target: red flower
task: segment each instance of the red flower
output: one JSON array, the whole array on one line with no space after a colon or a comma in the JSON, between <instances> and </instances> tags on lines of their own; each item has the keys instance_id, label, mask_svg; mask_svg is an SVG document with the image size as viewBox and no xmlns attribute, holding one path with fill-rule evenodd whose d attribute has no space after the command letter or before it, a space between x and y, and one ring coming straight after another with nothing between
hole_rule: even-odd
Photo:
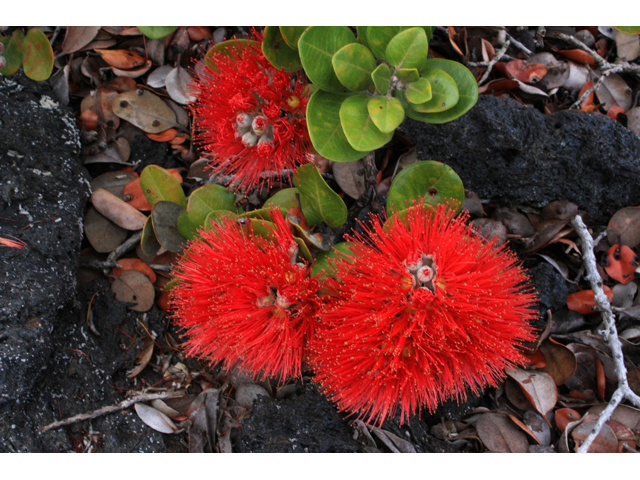
<instances>
[{"instance_id":1,"label":"red flower","mask_svg":"<svg viewBox=\"0 0 640 480\"><path fill-rule=\"evenodd\" d=\"M324 305L310 356L322 389L343 410L354 412L379 424L395 413L400 403L402 423L420 407L425 406L432 412L442 401L451 398L464 401L466 384L475 393L487 384L495 385L505 369L524 362L518 347L519 341L535 339L528 321L534 318L535 292L526 284L528 277L517 265L517 257L492 243L484 243L466 223L465 214L453 219L451 206L441 204L436 211L428 211L421 205L411 209L405 223L395 216L384 229L381 219L374 217L372 230L352 241L352 256L336 261L335 279L329 279L325 288L333 298Z\"/></svg>"},{"instance_id":2,"label":"red flower","mask_svg":"<svg viewBox=\"0 0 640 480\"><path fill-rule=\"evenodd\" d=\"M211 229L200 231L201 238L190 242L175 268L174 280L179 284L172 290L173 317L186 331L186 353L214 362L221 362L228 371L237 365L254 376L274 376L282 380L289 376L300 376L308 339L313 335L316 323L318 281L309 275L309 264L292 262L297 247L281 214L277 210L273 222L267 229L273 242L251 232L249 226L243 226L227 218L222 224L212 224Z\"/></svg>"},{"instance_id":3,"label":"red flower","mask_svg":"<svg viewBox=\"0 0 640 480\"><path fill-rule=\"evenodd\" d=\"M211 154L211 166L216 174L232 177L229 183L238 183L240 187L249 188L265 181L269 184L277 178L289 178L292 170L306 162L306 155L310 150L310 142L305 116L307 101L306 82L272 66L261 52L259 39L256 35L258 41L250 44L238 43L230 55L226 52L215 52L211 59L216 68L210 68L207 62L201 62L195 86L197 99L193 106L194 116L195 141ZM292 133L283 136L284 131Z\"/></svg>"}]
</instances>

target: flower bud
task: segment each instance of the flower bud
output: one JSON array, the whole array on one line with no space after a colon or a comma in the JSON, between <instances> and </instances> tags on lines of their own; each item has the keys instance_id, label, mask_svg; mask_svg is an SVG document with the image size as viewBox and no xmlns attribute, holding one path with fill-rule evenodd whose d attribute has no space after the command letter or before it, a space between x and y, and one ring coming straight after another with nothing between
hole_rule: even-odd
<instances>
[{"instance_id":1,"label":"flower bud","mask_svg":"<svg viewBox=\"0 0 640 480\"><path fill-rule=\"evenodd\" d=\"M248 131L242 135L242 144L246 147L251 147L255 146L258 140L258 138L252 131Z\"/></svg>"},{"instance_id":2,"label":"flower bud","mask_svg":"<svg viewBox=\"0 0 640 480\"><path fill-rule=\"evenodd\" d=\"M409 272L414 273L423 265L422 257L422 253L417 251L409 254L404 262L405 267Z\"/></svg>"},{"instance_id":3,"label":"flower bud","mask_svg":"<svg viewBox=\"0 0 640 480\"><path fill-rule=\"evenodd\" d=\"M253 118L253 116L247 113L242 112L244 113L239 113L236 117L236 122L238 127L243 129L247 129L251 126Z\"/></svg>"},{"instance_id":4,"label":"flower bud","mask_svg":"<svg viewBox=\"0 0 640 480\"><path fill-rule=\"evenodd\" d=\"M286 101L289 107L293 109L298 107L300 103L300 99L297 96L293 95L288 98L287 99Z\"/></svg>"},{"instance_id":5,"label":"flower bud","mask_svg":"<svg viewBox=\"0 0 640 480\"><path fill-rule=\"evenodd\" d=\"M256 302L256 305L260 308L264 308L269 307L274 305L275 301L273 297L270 295L268 295L263 297L259 297Z\"/></svg>"},{"instance_id":6,"label":"flower bud","mask_svg":"<svg viewBox=\"0 0 640 480\"><path fill-rule=\"evenodd\" d=\"M265 116L256 116L252 122L252 129L256 135L261 136L265 134L269 129L269 124Z\"/></svg>"},{"instance_id":7,"label":"flower bud","mask_svg":"<svg viewBox=\"0 0 640 480\"><path fill-rule=\"evenodd\" d=\"M276 300L276 305L285 310L289 308L292 304L286 296L282 296L278 292Z\"/></svg>"},{"instance_id":8,"label":"flower bud","mask_svg":"<svg viewBox=\"0 0 640 480\"><path fill-rule=\"evenodd\" d=\"M423 266L418 270L416 275L418 280L421 284L425 284L431 282L435 276L435 272L433 268L429 266Z\"/></svg>"}]
</instances>

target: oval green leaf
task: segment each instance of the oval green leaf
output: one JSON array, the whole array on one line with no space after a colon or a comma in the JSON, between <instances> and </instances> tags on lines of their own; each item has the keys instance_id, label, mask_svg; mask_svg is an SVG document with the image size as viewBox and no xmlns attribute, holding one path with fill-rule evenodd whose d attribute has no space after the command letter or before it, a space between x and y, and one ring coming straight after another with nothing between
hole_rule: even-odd
<instances>
[{"instance_id":1,"label":"oval green leaf","mask_svg":"<svg viewBox=\"0 0 640 480\"><path fill-rule=\"evenodd\" d=\"M334 161L342 162L355 161L365 156L366 152L360 152L354 149L347 140L340 121L340 107L347 96L318 90L312 95L307 106L307 120L310 137L315 148L321 155Z\"/></svg>"},{"instance_id":2,"label":"oval green leaf","mask_svg":"<svg viewBox=\"0 0 640 480\"><path fill-rule=\"evenodd\" d=\"M172 202L183 208L187 208L187 202L182 187L176 178L169 172L163 168L155 165L147 165L140 175L140 184L146 199L153 206L160 201L165 201Z\"/></svg>"},{"instance_id":3,"label":"oval green leaf","mask_svg":"<svg viewBox=\"0 0 640 480\"><path fill-rule=\"evenodd\" d=\"M396 75L404 84L418 81L420 78L420 74L416 68L400 68L396 73Z\"/></svg>"},{"instance_id":4,"label":"oval green leaf","mask_svg":"<svg viewBox=\"0 0 640 480\"><path fill-rule=\"evenodd\" d=\"M388 99L384 96L377 96L369 99L367 106L370 117L381 132L386 133L392 133L403 121L405 114L401 103L397 98L393 98Z\"/></svg>"},{"instance_id":5,"label":"oval green leaf","mask_svg":"<svg viewBox=\"0 0 640 480\"><path fill-rule=\"evenodd\" d=\"M153 226L152 218L150 215L145 222L144 227L142 232L141 243L141 248L144 254L149 256L156 255L160 249L161 246L156 237Z\"/></svg>"},{"instance_id":6,"label":"oval green leaf","mask_svg":"<svg viewBox=\"0 0 640 480\"><path fill-rule=\"evenodd\" d=\"M634 35L640 33L640 26L614 26L614 28L623 33L630 35Z\"/></svg>"},{"instance_id":7,"label":"oval green leaf","mask_svg":"<svg viewBox=\"0 0 640 480\"><path fill-rule=\"evenodd\" d=\"M421 161L404 168L394 179L388 192L387 207L387 212L396 212L412 205L414 200L417 202L421 199L427 204L434 206L447 200L457 200L461 206L465 197L463 184L460 178L452 168L442 163L434 161Z\"/></svg>"},{"instance_id":8,"label":"oval green leaf","mask_svg":"<svg viewBox=\"0 0 640 480\"><path fill-rule=\"evenodd\" d=\"M367 36L367 32L368 26L356 26L357 40L360 43L368 48L370 48L368 42Z\"/></svg>"},{"instance_id":9,"label":"oval green leaf","mask_svg":"<svg viewBox=\"0 0 640 480\"><path fill-rule=\"evenodd\" d=\"M390 70L387 64L382 63L372 72L371 76L375 86L377 90L381 95L385 95L388 91L390 84Z\"/></svg>"},{"instance_id":10,"label":"oval green leaf","mask_svg":"<svg viewBox=\"0 0 640 480\"><path fill-rule=\"evenodd\" d=\"M385 55L387 61L392 65L399 68L422 68L426 66L428 54L428 43L427 36L423 28L415 27L403 31L399 33L390 40L386 48Z\"/></svg>"},{"instance_id":11,"label":"oval green leaf","mask_svg":"<svg viewBox=\"0 0 640 480\"><path fill-rule=\"evenodd\" d=\"M298 42L300 37L308 27L306 26L279 26L281 36L290 48L297 51L298 49Z\"/></svg>"},{"instance_id":12,"label":"oval green leaf","mask_svg":"<svg viewBox=\"0 0 640 480\"><path fill-rule=\"evenodd\" d=\"M431 83L428 78L421 77L418 81L410 83L404 89L405 96L408 101L413 104L422 104L431 100L433 96Z\"/></svg>"},{"instance_id":13,"label":"oval green leaf","mask_svg":"<svg viewBox=\"0 0 640 480\"><path fill-rule=\"evenodd\" d=\"M6 60L6 64L4 68L0 69L0 74L7 76L15 74L19 69L23 61L25 46L25 34L19 29L14 31L11 37L5 37L7 36L0 37L0 41L5 47L4 51L2 54Z\"/></svg>"},{"instance_id":14,"label":"oval green leaf","mask_svg":"<svg viewBox=\"0 0 640 480\"><path fill-rule=\"evenodd\" d=\"M53 69L54 59L53 51L48 39L40 29L32 28L26 33L25 42L23 64L23 68L26 76L35 81L43 81L49 78Z\"/></svg>"},{"instance_id":15,"label":"oval green leaf","mask_svg":"<svg viewBox=\"0 0 640 480\"><path fill-rule=\"evenodd\" d=\"M315 165L310 163L299 167L296 174L293 178L293 182L299 191L303 200L309 201L309 206L317 212L327 225L334 228L341 226L347 220L347 208L344 202L337 193L332 190L326 183L318 171ZM304 203L303 205L303 212L309 223L309 218L304 210Z\"/></svg>"},{"instance_id":16,"label":"oval green leaf","mask_svg":"<svg viewBox=\"0 0 640 480\"><path fill-rule=\"evenodd\" d=\"M476 80L468 69L463 65L454 61L442 59L431 59L427 61L426 69L434 68L442 70L451 76L456 83L459 94L459 99L455 106L445 111L437 113L421 113L416 111L412 108L406 109L407 116L413 119L430 123L439 124L445 123L454 120L467 112L476 104L478 97L478 88ZM424 76L423 72L420 73Z\"/></svg>"},{"instance_id":17,"label":"oval green leaf","mask_svg":"<svg viewBox=\"0 0 640 480\"><path fill-rule=\"evenodd\" d=\"M186 241L184 237L177 231L177 222L184 208L171 201L158 201L153 207L151 214L154 229L158 242L167 250L173 252L177 252L181 250Z\"/></svg>"},{"instance_id":18,"label":"oval green leaf","mask_svg":"<svg viewBox=\"0 0 640 480\"><path fill-rule=\"evenodd\" d=\"M211 229L213 223L222 223L223 219L229 218L233 220L237 220L239 218L237 214L231 211L227 210L216 210L209 212L204 223L204 229Z\"/></svg>"},{"instance_id":19,"label":"oval green leaf","mask_svg":"<svg viewBox=\"0 0 640 480\"><path fill-rule=\"evenodd\" d=\"M176 30L178 26L138 26L137 28L148 38L154 40L160 39L165 37Z\"/></svg>"},{"instance_id":20,"label":"oval green leaf","mask_svg":"<svg viewBox=\"0 0 640 480\"><path fill-rule=\"evenodd\" d=\"M353 255L353 252L351 251L349 242L341 242L332 246L329 251L321 251L316 256L316 260L311 270L312 275L317 275L322 278L333 273L334 269L333 265L327 260L331 259L346 258L342 253L349 255Z\"/></svg>"},{"instance_id":21,"label":"oval green leaf","mask_svg":"<svg viewBox=\"0 0 640 480\"><path fill-rule=\"evenodd\" d=\"M353 43L344 46L333 55L332 60L333 67L337 77L342 84L350 90L355 91L361 91L366 90L373 84L371 74L376 68L376 61L373 55L367 47L358 43Z\"/></svg>"},{"instance_id":22,"label":"oval green leaf","mask_svg":"<svg viewBox=\"0 0 640 480\"><path fill-rule=\"evenodd\" d=\"M387 46L391 40L393 38L399 33L408 27L396 26L369 26L367 29L367 33L366 37L370 48L375 56L375 57L383 60L386 59L385 55Z\"/></svg>"},{"instance_id":23,"label":"oval green leaf","mask_svg":"<svg viewBox=\"0 0 640 480\"><path fill-rule=\"evenodd\" d=\"M186 210L183 210L177 220L177 230L180 235L189 240L195 239L197 234L198 226L193 223Z\"/></svg>"},{"instance_id":24,"label":"oval green leaf","mask_svg":"<svg viewBox=\"0 0 640 480\"><path fill-rule=\"evenodd\" d=\"M115 97L113 101L113 112L119 117L131 123L146 132L155 134L163 132L168 129L176 126L180 129L184 128L176 125L176 115L166 103L154 94L146 90L139 89L124 92Z\"/></svg>"},{"instance_id":25,"label":"oval green leaf","mask_svg":"<svg viewBox=\"0 0 640 480\"><path fill-rule=\"evenodd\" d=\"M348 141L355 150L363 152L368 152L384 146L391 140L393 133L384 133L376 126L369 113L368 104L371 97L365 94L357 94L349 97L343 102L340 108L340 118L343 130Z\"/></svg>"},{"instance_id":26,"label":"oval green leaf","mask_svg":"<svg viewBox=\"0 0 640 480\"><path fill-rule=\"evenodd\" d=\"M348 27L340 26L311 26L300 37L298 44L300 59L305 72L313 84L326 91L337 93L343 92L344 88L335 73L332 62L333 55L345 45L356 42L355 37Z\"/></svg>"},{"instance_id":27,"label":"oval green leaf","mask_svg":"<svg viewBox=\"0 0 640 480\"><path fill-rule=\"evenodd\" d=\"M289 72L299 70L302 65L297 51L289 46L282 36L279 26L266 26L264 34L264 39L262 43L262 52L269 62L277 68L283 68Z\"/></svg>"},{"instance_id":28,"label":"oval green leaf","mask_svg":"<svg viewBox=\"0 0 640 480\"><path fill-rule=\"evenodd\" d=\"M439 69L432 68L423 71L423 78L429 81L431 85L431 100L417 105L409 99L408 92L405 92L405 97L410 103L410 107L417 112L428 113L435 113L445 111L455 106L459 100L459 95L456 83L452 77L445 72Z\"/></svg>"},{"instance_id":29,"label":"oval green leaf","mask_svg":"<svg viewBox=\"0 0 640 480\"><path fill-rule=\"evenodd\" d=\"M198 227L202 226L210 212L216 210L221 210L238 211L235 205L236 195L220 185L211 184L200 187L193 191L189 197L186 210L192 221Z\"/></svg>"}]
</instances>

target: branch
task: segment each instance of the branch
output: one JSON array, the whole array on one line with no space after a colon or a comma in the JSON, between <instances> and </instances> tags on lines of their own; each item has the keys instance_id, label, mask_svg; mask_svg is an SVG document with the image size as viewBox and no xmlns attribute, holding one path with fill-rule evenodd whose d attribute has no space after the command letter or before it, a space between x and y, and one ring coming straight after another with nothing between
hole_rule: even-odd
<instances>
[{"instance_id":1,"label":"branch","mask_svg":"<svg viewBox=\"0 0 640 480\"><path fill-rule=\"evenodd\" d=\"M575 109L580 108L580 104L587 99L588 96L598 89L603 82L605 78L612 74L623 72L625 68L624 65L617 65L604 71L599 78L594 86L587 90L572 104L570 108Z\"/></svg>"},{"instance_id":2,"label":"branch","mask_svg":"<svg viewBox=\"0 0 640 480\"><path fill-rule=\"evenodd\" d=\"M121 402L116 405L107 406L94 411L82 414L79 414L64 420L54 422L41 428L41 432L45 432L52 429L86 420L113 413L126 409L135 404L140 402L151 401L157 399L165 399L185 395L181 392L161 392L163 393L146 394L142 394L130 399Z\"/></svg>"},{"instance_id":3,"label":"branch","mask_svg":"<svg viewBox=\"0 0 640 480\"><path fill-rule=\"evenodd\" d=\"M513 45L513 46L530 56L534 53L530 50L520 42L514 38L507 32L506 33L507 38Z\"/></svg>"},{"instance_id":4,"label":"branch","mask_svg":"<svg viewBox=\"0 0 640 480\"><path fill-rule=\"evenodd\" d=\"M595 51L590 48L582 42L572 36L557 31L553 31L553 35L557 38L564 41L569 44L588 53L593 57L595 61L597 66L601 68L611 68L611 65Z\"/></svg>"},{"instance_id":5,"label":"branch","mask_svg":"<svg viewBox=\"0 0 640 480\"><path fill-rule=\"evenodd\" d=\"M615 321L615 317L608 299L604 292L602 280L597 270L596 261L593 250L594 246L592 237L580 216L578 214L570 221L581 241L583 256L583 263L587 272L586 278L590 281L597 305L601 313L606 330L600 331L611 350L618 379L618 386L605 410L601 413L595 427L578 449L578 453L584 453L588 451L592 443L598 435L602 427L610 418L612 413L620 402L627 399L640 408L640 397L633 392L629 386L626 369L622 352L622 345L618 337Z\"/></svg>"},{"instance_id":6,"label":"branch","mask_svg":"<svg viewBox=\"0 0 640 480\"><path fill-rule=\"evenodd\" d=\"M495 64L502 59L505 54L511 43L511 40L506 40L502 48L498 51L494 57L489 63L486 70L483 75L478 82L478 86L479 85L485 82L488 78Z\"/></svg>"}]
</instances>

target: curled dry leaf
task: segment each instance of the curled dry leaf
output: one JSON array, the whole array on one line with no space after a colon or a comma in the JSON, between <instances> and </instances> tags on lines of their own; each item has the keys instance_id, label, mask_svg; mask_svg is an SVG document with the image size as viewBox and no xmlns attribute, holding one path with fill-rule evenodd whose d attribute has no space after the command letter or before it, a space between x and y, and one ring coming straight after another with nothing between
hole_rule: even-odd
<instances>
[{"instance_id":1,"label":"curled dry leaf","mask_svg":"<svg viewBox=\"0 0 640 480\"><path fill-rule=\"evenodd\" d=\"M179 429L169 417L160 411L150 406L149 406L140 402L135 404L135 409L138 416L145 424L157 431L166 434L175 434Z\"/></svg>"},{"instance_id":2,"label":"curled dry leaf","mask_svg":"<svg viewBox=\"0 0 640 480\"><path fill-rule=\"evenodd\" d=\"M549 374L541 372L526 371L519 368L515 370L506 370L507 375L516 381L527 398L534 408L543 416L553 409L558 399L558 394L555 382Z\"/></svg>"},{"instance_id":3,"label":"curled dry leaf","mask_svg":"<svg viewBox=\"0 0 640 480\"><path fill-rule=\"evenodd\" d=\"M575 311L584 315L590 314L595 312L594 307L597 307L593 290L582 290L584 291L575 292L568 295L566 303L568 309ZM603 288L606 295L610 300L613 298L613 292L606 284Z\"/></svg>"},{"instance_id":4,"label":"curled dry leaf","mask_svg":"<svg viewBox=\"0 0 640 480\"><path fill-rule=\"evenodd\" d=\"M618 440L614 432L610 426L605 424L589 448L588 453L615 453L618 446ZM571 435L575 443L575 451L577 451L580 445L589 435L596 425L596 421L585 421L573 429Z\"/></svg>"},{"instance_id":5,"label":"curled dry leaf","mask_svg":"<svg viewBox=\"0 0 640 480\"><path fill-rule=\"evenodd\" d=\"M631 62L640 56L640 36L636 34L632 35L621 32L616 30L615 38L617 54L618 58L624 59Z\"/></svg>"},{"instance_id":6,"label":"curled dry leaf","mask_svg":"<svg viewBox=\"0 0 640 480\"><path fill-rule=\"evenodd\" d=\"M575 410L570 408L560 408L554 412L555 418L555 422L558 429L562 432L564 432L568 424L577 421L581 419L581 415Z\"/></svg>"},{"instance_id":7,"label":"curled dry leaf","mask_svg":"<svg viewBox=\"0 0 640 480\"><path fill-rule=\"evenodd\" d=\"M509 453L524 453L528 452L529 444L524 433L506 417L500 414L492 413L486 413L481 415L475 423L478 436L487 449L494 452Z\"/></svg>"},{"instance_id":8,"label":"curled dry leaf","mask_svg":"<svg viewBox=\"0 0 640 480\"><path fill-rule=\"evenodd\" d=\"M565 346L550 338L540 344L539 351L543 353L547 361L546 365L539 370L547 373L553 378L557 386L561 386L574 375L577 365L575 354Z\"/></svg>"},{"instance_id":9,"label":"curled dry leaf","mask_svg":"<svg viewBox=\"0 0 640 480\"><path fill-rule=\"evenodd\" d=\"M122 274L115 279L110 289L116 294L116 300L131 304L128 308L135 311L142 312L148 311L153 305L156 291L146 275L136 270L125 270Z\"/></svg>"},{"instance_id":10,"label":"curled dry leaf","mask_svg":"<svg viewBox=\"0 0 640 480\"><path fill-rule=\"evenodd\" d=\"M595 60L591 54L580 49L573 49L569 50L560 50L557 52L565 57L576 62L580 64L586 64L591 66L595 65Z\"/></svg>"},{"instance_id":11,"label":"curled dry leaf","mask_svg":"<svg viewBox=\"0 0 640 480\"><path fill-rule=\"evenodd\" d=\"M173 66L165 65L160 67L155 70L148 76L147 81L147 85L153 88L161 88L165 86L166 78L169 73L173 70Z\"/></svg>"},{"instance_id":12,"label":"curled dry leaf","mask_svg":"<svg viewBox=\"0 0 640 480\"><path fill-rule=\"evenodd\" d=\"M103 215L117 225L128 230L139 230L143 228L146 221L147 217L139 211L121 199L103 189L99 188L91 195L91 201L95 208Z\"/></svg>"},{"instance_id":13,"label":"curled dry leaf","mask_svg":"<svg viewBox=\"0 0 640 480\"><path fill-rule=\"evenodd\" d=\"M96 36L101 27L99 26L68 26L62 44L62 54L68 54L73 53L81 49L90 43Z\"/></svg>"},{"instance_id":14,"label":"curled dry leaf","mask_svg":"<svg viewBox=\"0 0 640 480\"><path fill-rule=\"evenodd\" d=\"M551 429L546 419L545 419L538 413L532 410L529 410L523 413L523 422L535 436L537 442L541 445L549 446L551 443Z\"/></svg>"},{"instance_id":15,"label":"curled dry leaf","mask_svg":"<svg viewBox=\"0 0 640 480\"><path fill-rule=\"evenodd\" d=\"M127 372L127 378L134 378L144 370L151 360L152 358L155 344L149 337L145 341L145 347L141 355L136 361L137 366Z\"/></svg>"},{"instance_id":16,"label":"curled dry leaf","mask_svg":"<svg viewBox=\"0 0 640 480\"><path fill-rule=\"evenodd\" d=\"M547 73L547 69L545 65L538 63L530 63L524 60L514 60L506 63L506 69L510 76L519 81L526 83L538 83Z\"/></svg>"},{"instance_id":17,"label":"curled dry leaf","mask_svg":"<svg viewBox=\"0 0 640 480\"><path fill-rule=\"evenodd\" d=\"M92 206L84 217L84 230L88 241L95 250L100 253L110 253L122 244L126 239L128 234L127 230L120 227L109 220L102 215Z\"/></svg>"},{"instance_id":18,"label":"curled dry leaf","mask_svg":"<svg viewBox=\"0 0 640 480\"><path fill-rule=\"evenodd\" d=\"M123 271L133 269L139 271L147 276L152 283L156 283L156 275L154 271L149 267L149 265L139 259L133 258L121 258L116 262L123 267L122 268L114 267L111 272L113 276L119 276Z\"/></svg>"},{"instance_id":19,"label":"curled dry leaf","mask_svg":"<svg viewBox=\"0 0 640 480\"><path fill-rule=\"evenodd\" d=\"M168 406L163 400L159 399L151 400L151 406L156 409L160 411L166 415L173 420L173 419L183 416L180 412Z\"/></svg>"},{"instance_id":20,"label":"curled dry leaf","mask_svg":"<svg viewBox=\"0 0 640 480\"><path fill-rule=\"evenodd\" d=\"M194 81L185 69L180 66L178 66L167 74L165 81L167 91L175 102L185 105L193 102L197 99L191 94L192 89L190 85L193 85Z\"/></svg>"},{"instance_id":21,"label":"curled dry leaf","mask_svg":"<svg viewBox=\"0 0 640 480\"><path fill-rule=\"evenodd\" d=\"M517 382L511 378L507 377L504 384L505 392L507 399L517 408L524 411L532 409L533 407L522 390Z\"/></svg>"},{"instance_id":22,"label":"curled dry leaf","mask_svg":"<svg viewBox=\"0 0 640 480\"><path fill-rule=\"evenodd\" d=\"M96 49L95 51L100 54L105 62L112 67L126 70L135 68L145 64L146 59L139 54L131 50L113 49Z\"/></svg>"},{"instance_id":23,"label":"curled dry leaf","mask_svg":"<svg viewBox=\"0 0 640 480\"><path fill-rule=\"evenodd\" d=\"M136 68L128 70L119 69L113 66L112 69L113 73L119 76L132 78L137 78L145 74L151 68L152 64L152 60L147 60L144 64Z\"/></svg>"},{"instance_id":24,"label":"curled dry leaf","mask_svg":"<svg viewBox=\"0 0 640 480\"><path fill-rule=\"evenodd\" d=\"M150 92L140 89L133 91L128 91L118 95L114 101L113 108L114 113L121 118L128 121L148 133L153 133L157 134L175 126L176 122L176 117L174 112L157 96Z\"/></svg>"}]
</instances>

